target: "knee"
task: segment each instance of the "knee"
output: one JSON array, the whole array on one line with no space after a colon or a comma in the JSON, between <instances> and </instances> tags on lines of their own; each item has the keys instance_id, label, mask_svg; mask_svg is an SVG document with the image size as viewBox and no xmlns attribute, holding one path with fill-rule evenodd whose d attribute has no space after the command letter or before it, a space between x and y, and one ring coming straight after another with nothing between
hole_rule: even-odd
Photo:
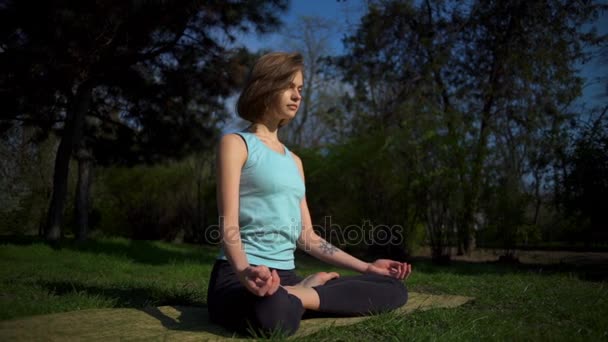
<instances>
[{"instance_id":1,"label":"knee","mask_svg":"<svg viewBox=\"0 0 608 342\"><path fill-rule=\"evenodd\" d=\"M382 281L386 284L385 290L386 290L385 294L390 298L390 309L396 309L406 304L408 300L408 292L407 288L402 280L397 279L390 277L383 277Z\"/></svg>"},{"instance_id":2,"label":"knee","mask_svg":"<svg viewBox=\"0 0 608 342\"><path fill-rule=\"evenodd\" d=\"M406 304L408 300L408 292L407 288L402 280L395 279L391 279L393 280L393 290L395 298L395 300L398 304L399 302L398 307L400 307Z\"/></svg>"},{"instance_id":3,"label":"knee","mask_svg":"<svg viewBox=\"0 0 608 342\"><path fill-rule=\"evenodd\" d=\"M301 302L297 297L289 295L285 290L279 289L274 295L262 298L255 304L254 311L255 316L254 319L256 331L266 334L271 334L278 332L282 334L293 335L299 328L301 318L304 312L304 309Z\"/></svg>"}]
</instances>

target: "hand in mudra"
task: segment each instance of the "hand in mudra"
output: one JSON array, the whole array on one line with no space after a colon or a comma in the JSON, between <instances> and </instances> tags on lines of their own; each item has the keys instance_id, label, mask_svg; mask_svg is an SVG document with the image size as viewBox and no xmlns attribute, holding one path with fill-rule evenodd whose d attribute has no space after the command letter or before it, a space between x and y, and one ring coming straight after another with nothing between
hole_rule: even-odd
<instances>
[{"instance_id":1,"label":"hand in mudra","mask_svg":"<svg viewBox=\"0 0 608 342\"><path fill-rule=\"evenodd\" d=\"M403 263L387 259L379 259L369 264L367 269L365 273L377 274L387 276L401 280L406 279L412 272L411 268L411 264Z\"/></svg>"},{"instance_id":2,"label":"hand in mudra","mask_svg":"<svg viewBox=\"0 0 608 342\"><path fill-rule=\"evenodd\" d=\"M280 278L275 269L271 271L267 266L261 265L259 266L249 266L238 274L240 281L249 291L258 296L270 296L276 292L280 285Z\"/></svg>"},{"instance_id":3,"label":"hand in mudra","mask_svg":"<svg viewBox=\"0 0 608 342\"><path fill-rule=\"evenodd\" d=\"M311 287L323 285L328 281L332 279L340 277L339 276L339 274L335 272L318 272L320 273L313 274L307 277L298 284L299 286L306 287Z\"/></svg>"}]
</instances>

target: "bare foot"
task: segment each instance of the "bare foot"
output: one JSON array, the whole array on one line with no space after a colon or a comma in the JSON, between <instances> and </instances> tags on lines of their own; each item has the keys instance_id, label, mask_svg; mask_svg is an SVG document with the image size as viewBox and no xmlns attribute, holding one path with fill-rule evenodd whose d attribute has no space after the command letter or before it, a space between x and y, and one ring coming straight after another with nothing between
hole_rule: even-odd
<instances>
[{"instance_id":1,"label":"bare foot","mask_svg":"<svg viewBox=\"0 0 608 342\"><path fill-rule=\"evenodd\" d=\"M307 277L295 286L311 288L315 286L324 285L328 281L335 278L339 278L339 274L335 272L318 272L320 273L313 274Z\"/></svg>"},{"instance_id":2,"label":"bare foot","mask_svg":"<svg viewBox=\"0 0 608 342\"><path fill-rule=\"evenodd\" d=\"M307 277L299 283L293 286L282 286L288 293L297 297L300 299L305 309L310 310L319 310L319 297L317 292L311 287L322 285L332 279L339 277L339 274L335 272L321 272L314 274Z\"/></svg>"}]
</instances>

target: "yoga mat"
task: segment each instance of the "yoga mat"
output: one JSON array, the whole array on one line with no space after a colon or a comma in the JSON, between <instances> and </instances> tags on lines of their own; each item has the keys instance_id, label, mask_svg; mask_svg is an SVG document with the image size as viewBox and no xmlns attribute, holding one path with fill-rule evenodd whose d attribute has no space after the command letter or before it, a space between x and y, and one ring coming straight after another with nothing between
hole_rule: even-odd
<instances>
[{"instance_id":1,"label":"yoga mat","mask_svg":"<svg viewBox=\"0 0 608 342\"><path fill-rule=\"evenodd\" d=\"M206 307L170 306L140 308L128 308L91 309L13 319L0 322L0 341L126 341L133 340L191 341L252 340L231 333L216 325L208 322ZM407 314L420 310L426 310L436 308L454 308L474 299L470 297L443 295L435 295L411 292L407 305L397 309L398 313ZM306 336L326 327L351 325L370 318L366 317L334 318L313 318L303 320L296 336Z\"/></svg>"}]
</instances>

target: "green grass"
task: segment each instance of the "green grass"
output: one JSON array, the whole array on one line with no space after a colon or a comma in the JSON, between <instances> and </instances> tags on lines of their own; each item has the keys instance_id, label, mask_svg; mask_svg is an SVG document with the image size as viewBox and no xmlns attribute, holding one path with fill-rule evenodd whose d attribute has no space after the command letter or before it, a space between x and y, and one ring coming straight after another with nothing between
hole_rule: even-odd
<instances>
[{"instance_id":1,"label":"green grass","mask_svg":"<svg viewBox=\"0 0 608 342\"><path fill-rule=\"evenodd\" d=\"M389 313L377 316L357 325L323 330L302 340L394 340L476 340L480 339L505 340L608 340L608 288L606 283L581 280L576 273L544 268L507 266L492 264L473 264L455 263L450 266L437 266L425 261L414 262L414 272L407 283L411 291L472 296L476 298L474 302L455 309L439 309L402 316ZM216 248L119 239L105 239L79 244L68 241L55 248L36 241L13 241L0 244L0 320L33 315L92 308L156 306L173 304L204 305L208 279L216 252ZM307 257L298 258L298 272L302 275L322 270L333 269Z\"/></svg>"}]
</instances>

